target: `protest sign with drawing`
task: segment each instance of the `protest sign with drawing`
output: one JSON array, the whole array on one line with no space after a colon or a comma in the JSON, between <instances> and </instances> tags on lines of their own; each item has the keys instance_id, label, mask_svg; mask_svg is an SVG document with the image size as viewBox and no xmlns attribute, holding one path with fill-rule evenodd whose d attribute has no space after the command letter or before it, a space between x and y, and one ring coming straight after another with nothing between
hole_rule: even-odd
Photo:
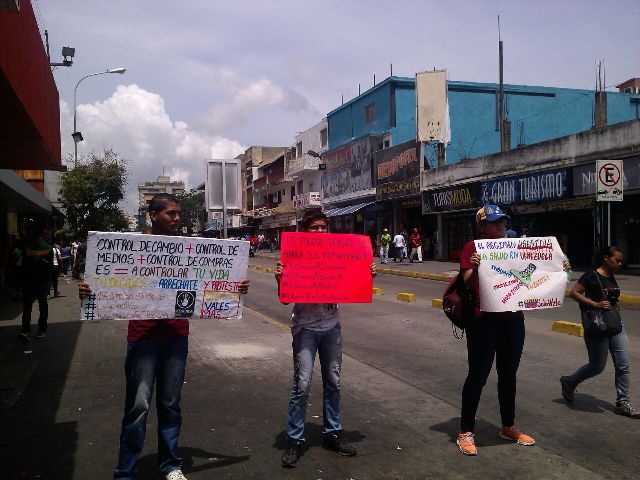
<instances>
[{"instance_id":1,"label":"protest sign with drawing","mask_svg":"<svg viewBox=\"0 0 640 480\"><path fill-rule=\"evenodd\" d=\"M86 320L115 319L214 318L241 318L243 301L239 291L239 283L246 278L249 248L249 242L189 237L97 232L88 232L85 278L93 294L82 300L81 319Z\"/></svg>"},{"instance_id":2,"label":"protest sign with drawing","mask_svg":"<svg viewBox=\"0 0 640 480\"><path fill-rule=\"evenodd\" d=\"M287 303L370 303L372 299L372 281L370 265L373 261L372 248L370 238L362 235L346 234L328 234L283 232L281 244L281 261L285 267L280 286L280 301Z\"/></svg>"},{"instance_id":3,"label":"protest sign with drawing","mask_svg":"<svg viewBox=\"0 0 640 480\"><path fill-rule=\"evenodd\" d=\"M480 310L488 312L527 310L558 307L562 305L568 276L563 269L564 256L555 237L528 237L526 238L510 238L475 240L476 251L482 257L479 269L480 295Z\"/></svg>"}]
</instances>

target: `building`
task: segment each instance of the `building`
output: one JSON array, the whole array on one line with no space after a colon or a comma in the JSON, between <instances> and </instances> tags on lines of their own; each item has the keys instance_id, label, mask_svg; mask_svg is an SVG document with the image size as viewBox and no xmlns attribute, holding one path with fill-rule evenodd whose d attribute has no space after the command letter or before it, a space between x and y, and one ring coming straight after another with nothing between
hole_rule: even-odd
<instances>
[{"instance_id":1,"label":"building","mask_svg":"<svg viewBox=\"0 0 640 480\"><path fill-rule=\"evenodd\" d=\"M436 227L437 258L456 260L465 242L475 237L475 212L479 206L490 203L499 205L512 216L512 226L520 236L526 227L529 236L555 236L573 264L582 267L592 265L596 250L609 242L622 248L628 268L640 270L640 245L637 240L640 234L640 125L639 119L587 131L435 169L425 170L422 174L422 183L429 186L423 193L423 212ZM619 202L609 202L608 207L596 200L596 160L623 159L624 200Z\"/></svg>"},{"instance_id":2,"label":"building","mask_svg":"<svg viewBox=\"0 0 640 480\"><path fill-rule=\"evenodd\" d=\"M62 170L61 157L59 96L30 1L24 0L19 2L0 2L0 126L0 227L0 272L4 272L12 242L18 237L28 237L32 230L31 226L46 226L57 228L52 223L52 204L44 195L44 170ZM42 189L33 188L26 180L25 176L42 185ZM0 274L0 285L5 281ZM22 176L15 171L20 169Z\"/></svg>"},{"instance_id":3,"label":"building","mask_svg":"<svg viewBox=\"0 0 640 480\"><path fill-rule=\"evenodd\" d=\"M438 230L434 216L424 216L420 192L416 192L415 167L419 168L420 191L429 191L433 188L424 172L445 165L465 164L471 159L495 154L502 150L498 110L499 84L453 81L447 81L447 87L451 129L451 141L447 146L442 164L438 160L436 144L411 145L416 137L415 115L416 109L415 79L392 76L328 113L328 151L322 156L327 168L322 177L322 203L330 218L332 230L376 235L384 225L395 231L417 227L431 240ZM508 129L504 150L508 150L588 131L593 128L629 121L640 117L638 96L627 93L597 92L591 90L515 85L504 85L505 123ZM394 169L393 178L377 175L388 171ZM401 151L382 153L387 149L397 147ZM414 148L416 161L408 161Z\"/></svg>"},{"instance_id":4,"label":"building","mask_svg":"<svg viewBox=\"0 0 640 480\"><path fill-rule=\"evenodd\" d=\"M139 200L139 204L137 220L137 229L141 231L150 226L150 219L148 213L148 206L153 196L160 193L166 193L174 195L179 195L185 193L185 185L183 181L171 181L170 176L158 176L156 180L140 183L138 184Z\"/></svg>"},{"instance_id":5,"label":"building","mask_svg":"<svg viewBox=\"0 0 640 480\"><path fill-rule=\"evenodd\" d=\"M616 86L620 93L636 94L640 94L640 77L636 77L626 81ZM638 105L636 102L636 106Z\"/></svg>"}]
</instances>

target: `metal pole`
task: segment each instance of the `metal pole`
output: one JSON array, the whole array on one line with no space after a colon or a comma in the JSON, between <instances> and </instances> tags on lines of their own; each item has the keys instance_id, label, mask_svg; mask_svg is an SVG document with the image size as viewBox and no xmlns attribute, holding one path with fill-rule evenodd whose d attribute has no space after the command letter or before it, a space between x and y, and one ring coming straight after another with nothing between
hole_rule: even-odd
<instances>
[{"instance_id":1,"label":"metal pole","mask_svg":"<svg viewBox=\"0 0 640 480\"><path fill-rule=\"evenodd\" d=\"M607 202L607 211L608 209L607 216L608 216L607 223L607 246L611 245L611 212L610 205L611 207L611 202Z\"/></svg>"},{"instance_id":2,"label":"metal pole","mask_svg":"<svg viewBox=\"0 0 640 480\"><path fill-rule=\"evenodd\" d=\"M227 210L226 187L226 163L223 158L221 163L222 169L222 191L223 213L223 239L227 239Z\"/></svg>"}]
</instances>

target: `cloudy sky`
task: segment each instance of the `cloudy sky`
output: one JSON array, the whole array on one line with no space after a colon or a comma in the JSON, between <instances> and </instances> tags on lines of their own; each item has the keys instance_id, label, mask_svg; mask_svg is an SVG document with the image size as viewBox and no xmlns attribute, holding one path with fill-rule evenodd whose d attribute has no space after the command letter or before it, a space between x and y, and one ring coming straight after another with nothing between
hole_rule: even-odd
<instances>
[{"instance_id":1,"label":"cloudy sky","mask_svg":"<svg viewBox=\"0 0 640 480\"><path fill-rule=\"evenodd\" d=\"M451 80L494 82L498 80L497 17L500 13L501 33L505 46L505 83L582 88L594 88L596 60L605 59L607 85L615 85L640 74L640 15L637 0L537 0L460 0L453 2L422 0L230 0L109 0L32 0L41 28L48 30L52 61L60 61L62 46L76 47L74 66L53 71L60 95L63 158L72 152L73 92L76 82L85 75L123 66L127 73L101 75L82 81L77 94L77 124L85 139L79 146L79 154L111 147L131 162L126 211L134 212L138 182L154 179L164 171L194 187L203 181L204 158L232 158L250 145L284 146L292 144L295 135L318 122L325 114L357 94L359 82L363 91L388 75L392 63L394 76L414 76L417 71L446 68Z\"/></svg>"}]
</instances>

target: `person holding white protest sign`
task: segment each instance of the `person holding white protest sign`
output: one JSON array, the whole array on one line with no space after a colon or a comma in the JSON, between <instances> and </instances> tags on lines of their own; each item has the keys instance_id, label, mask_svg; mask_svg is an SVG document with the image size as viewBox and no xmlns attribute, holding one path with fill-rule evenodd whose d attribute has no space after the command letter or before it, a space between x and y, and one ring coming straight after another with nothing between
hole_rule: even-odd
<instances>
[{"instance_id":1,"label":"person holding white protest sign","mask_svg":"<svg viewBox=\"0 0 640 480\"><path fill-rule=\"evenodd\" d=\"M587 324L593 315L605 310L616 310L620 291L614 275L623 263L623 251L614 246L607 246L599 254L600 265L594 270L585 273L572 288L570 296L579 303L584 327L584 340L588 354L589 361L572 374L560 378L563 398L569 403L573 402L575 388L584 381L602 373L606 365L608 355L610 351L614 364L615 370L615 383L617 396L614 413L636 419L640 419L640 412L629 403L630 369L630 359L627 332L620 318L620 332L597 332Z\"/></svg>"},{"instance_id":2,"label":"person holding white protest sign","mask_svg":"<svg viewBox=\"0 0 640 480\"><path fill-rule=\"evenodd\" d=\"M470 240L463 248L460 254L460 272L463 276L466 286L473 291L474 299L473 315L466 329L468 356L468 374L463 387L460 431L457 436L457 444L462 453L468 455L477 455L474 432L476 413L483 388L491 371L495 356L498 379L498 394L502 424L499 435L503 439L513 441L521 445L531 446L535 444L535 439L524 433L514 425L515 413L516 377L524 344L525 332L523 311L505 312L481 312L480 307L479 282L478 269L480 262L480 256L476 251L474 241ZM496 239L505 237L506 222L510 219L497 205L487 205L477 211L476 223L481 239Z\"/></svg>"},{"instance_id":3,"label":"person holding white protest sign","mask_svg":"<svg viewBox=\"0 0 640 480\"><path fill-rule=\"evenodd\" d=\"M313 369L316 353L319 354L323 384L323 421L324 447L345 456L354 456L357 452L355 447L348 443L342 428L340 417L340 382L342 358L342 340L339 309L337 304L317 303L295 303L292 314L292 341L294 372L294 378L288 408L288 419L286 429L287 447L280 464L286 468L294 468L299 460L301 446L304 442L304 425ZM327 233L328 227L327 216L319 210L308 210L301 221L301 231L311 233ZM279 261L274 272L279 289L285 266ZM373 278L377 273L375 263L370 263L369 268Z\"/></svg>"},{"instance_id":4,"label":"person holding white protest sign","mask_svg":"<svg viewBox=\"0 0 640 480\"><path fill-rule=\"evenodd\" d=\"M154 387L156 387L156 401L158 420L158 462L160 471L166 480L187 480L182 471L182 459L176 454L182 420L180 403L182 386L184 381L188 347L189 323L187 317L166 319L152 319L130 320L128 324L127 353L125 364L126 386L125 406L121 432L118 464L114 470L114 479L136 479L135 465L142 451L146 430L146 422ZM150 235L176 235L180 221L181 206L179 200L173 195L162 193L154 196L148 206L152 225ZM78 284L81 299L92 294L88 284L82 280ZM244 279L239 286L239 292L245 295L248 291L249 281Z\"/></svg>"}]
</instances>

